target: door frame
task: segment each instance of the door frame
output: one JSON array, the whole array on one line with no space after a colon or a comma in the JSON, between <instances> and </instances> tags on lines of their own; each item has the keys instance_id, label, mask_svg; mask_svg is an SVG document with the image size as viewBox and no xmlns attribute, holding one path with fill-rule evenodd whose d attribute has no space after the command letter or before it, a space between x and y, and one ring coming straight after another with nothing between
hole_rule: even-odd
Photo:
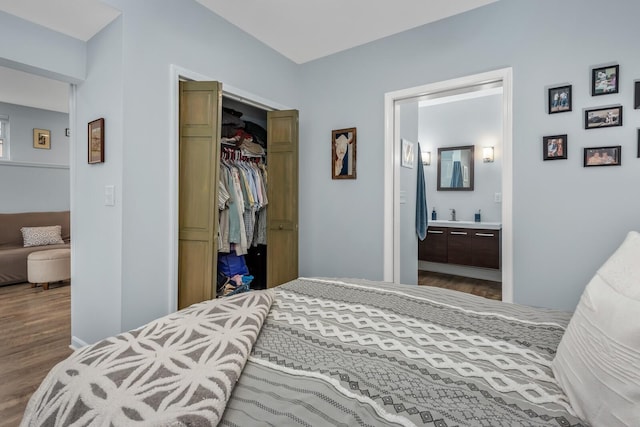
<instances>
[{"instance_id":1,"label":"door frame","mask_svg":"<svg viewBox=\"0 0 640 427\"><path fill-rule=\"evenodd\" d=\"M503 116L502 179L502 301L513 302L513 123L513 76L512 67L496 70L385 93L385 103L384 182L384 195L383 280L396 283L400 282L400 150L399 102L414 98L498 81L502 82L503 92L502 112Z\"/></svg>"},{"instance_id":2,"label":"door frame","mask_svg":"<svg viewBox=\"0 0 640 427\"><path fill-rule=\"evenodd\" d=\"M178 180L179 172L179 84L180 80L206 81L219 81L223 83L223 96L229 97L241 102L267 110L289 110L289 107L227 84L221 79L216 79L174 64L170 64L170 97L169 132L170 146L168 171L169 209L169 221L170 225L167 237L169 241L168 248L169 248L168 279L167 286L168 300L167 313L174 313L178 307L178 247L179 227L178 223L179 201L178 194L179 184Z\"/></svg>"}]
</instances>

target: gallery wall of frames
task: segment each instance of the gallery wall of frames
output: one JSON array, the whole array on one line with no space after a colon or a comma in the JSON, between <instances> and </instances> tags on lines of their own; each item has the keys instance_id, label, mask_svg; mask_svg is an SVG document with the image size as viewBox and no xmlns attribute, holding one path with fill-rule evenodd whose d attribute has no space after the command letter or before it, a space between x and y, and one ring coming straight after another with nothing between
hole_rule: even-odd
<instances>
[{"instance_id":1,"label":"gallery wall of frames","mask_svg":"<svg viewBox=\"0 0 640 427\"><path fill-rule=\"evenodd\" d=\"M597 129L623 126L623 105L604 105L596 107L584 108L583 122L585 130ZM620 67L617 63L591 69L590 90L591 97L599 97L619 93ZM582 163L584 167L609 166L620 166L622 162L622 145L606 146L597 146L583 147ZM565 84L547 88L547 114L557 114L571 112L573 108L572 84ZM568 134L563 134L543 136L542 141L543 160L568 160ZM640 110L640 80L635 80L634 85L633 110ZM637 128L637 148L636 157L640 159L640 128ZM597 98L605 100L607 98Z\"/></svg>"}]
</instances>

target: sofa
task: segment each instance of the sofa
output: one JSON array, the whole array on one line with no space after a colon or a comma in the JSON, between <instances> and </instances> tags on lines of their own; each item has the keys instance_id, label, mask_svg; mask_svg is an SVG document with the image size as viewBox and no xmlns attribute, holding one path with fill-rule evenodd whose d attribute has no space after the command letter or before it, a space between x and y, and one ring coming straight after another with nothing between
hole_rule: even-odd
<instances>
[{"instance_id":1,"label":"sofa","mask_svg":"<svg viewBox=\"0 0 640 427\"><path fill-rule=\"evenodd\" d=\"M30 253L38 251L53 249L70 248L70 211L61 211L59 212L42 212L8 213L0 214L0 286L17 283L27 282L27 258ZM61 234L64 244L59 244L40 246L24 247L24 243L21 228L26 227L54 226L61 225Z\"/></svg>"}]
</instances>

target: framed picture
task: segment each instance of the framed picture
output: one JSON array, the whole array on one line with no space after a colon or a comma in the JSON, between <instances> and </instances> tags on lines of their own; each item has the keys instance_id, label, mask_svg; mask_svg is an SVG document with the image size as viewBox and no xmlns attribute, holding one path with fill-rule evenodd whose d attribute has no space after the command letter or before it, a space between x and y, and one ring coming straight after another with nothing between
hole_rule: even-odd
<instances>
[{"instance_id":1,"label":"framed picture","mask_svg":"<svg viewBox=\"0 0 640 427\"><path fill-rule=\"evenodd\" d=\"M356 127L352 128L342 129L332 131L332 140L331 144L332 148L332 179L356 179Z\"/></svg>"},{"instance_id":2,"label":"framed picture","mask_svg":"<svg viewBox=\"0 0 640 427\"><path fill-rule=\"evenodd\" d=\"M50 130L41 129L33 128L33 147L39 149L50 149L51 139Z\"/></svg>"},{"instance_id":3,"label":"framed picture","mask_svg":"<svg viewBox=\"0 0 640 427\"><path fill-rule=\"evenodd\" d=\"M587 110L585 110L585 129L603 128L606 127L622 126L623 121L622 118L622 106L616 106L614 107L609 107Z\"/></svg>"},{"instance_id":4,"label":"framed picture","mask_svg":"<svg viewBox=\"0 0 640 427\"><path fill-rule=\"evenodd\" d=\"M408 168L413 168L414 164L415 152L414 147L415 147L414 143L409 141L405 139L402 139L401 150L402 150L401 157L401 166Z\"/></svg>"},{"instance_id":5,"label":"framed picture","mask_svg":"<svg viewBox=\"0 0 640 427\"><path fill-rule=\"evenodd\" d=\"M101 118L88 123L88 164L103 163L104 161L104 119Z\"/></svg>"},{"instance_id":6,"label":"framed picture","mask_svg":"<svg viewBox=\"0 0 640 427\"><path fill-rule=\"evenodd\" d=\"M640 81L635 81L634 84L634 94L635 92L634 101L634 109L640 109Z\"/></svg>"},{"instance_id":7,"label":"framed picture","mask_svg":"<svg viewBox=\"0 0 640 427\"><path fill-rule=\"evenodd\" d=\"M618 93L619 89L619 65L612 65L599 68L592 68L592 96L605 95L607 94Z\"/></svg>"},{"instance_id":8,"label":"framed picture","mask_svg":"<svg viewBox=\"0 0 640 427\"><path fill-rule=\"evenodd\" d=\"M609 146L607 147L598 147L584 148L584 167L597 166L621 166L621 146Z\"/></svg>"},{"instance_id":9,"label":"framed picture","mask_svg":"<svg viewBox=\"0 0 640 427\"><path fill-rule=\"evenodd\" d=\"M544 136L543 139L543 160L548 160L567 159L567 136L565 133L564 135Z\"/></svg>"},{"instance_id":10,"label":"framed picture","mask_svg":"<svg viewBox=\"0 0 640 427\"><path fill-rule=\"evenodd\" d=\"M572 110L572 98L571 94L572 86L570 85L548 89L548 113L551 114L564 112L568 112Z\"/></svg>"}]
</instances>

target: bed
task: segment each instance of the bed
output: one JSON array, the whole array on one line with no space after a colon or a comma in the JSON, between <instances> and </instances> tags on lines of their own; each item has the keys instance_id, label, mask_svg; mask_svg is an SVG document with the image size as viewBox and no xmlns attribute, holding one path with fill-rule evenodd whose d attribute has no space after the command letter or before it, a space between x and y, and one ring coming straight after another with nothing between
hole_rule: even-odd
<instances>
[{"instance_id":1,"label":"bed","mask_svg":"<svg viewBox=\"0 0 640 427\"><path fill-rule=\"evenodd\" d=\"M29 401L22 426L58 425L187 426L319 425L346 426L578 426L587 424L577 418L565 394L554 379L551 364L570 317L569 313L508 304L443 289L343 279L300 278L271 290L251 292L201 303L79 350L53 368Z\"/></svg>"}]
</instances>

